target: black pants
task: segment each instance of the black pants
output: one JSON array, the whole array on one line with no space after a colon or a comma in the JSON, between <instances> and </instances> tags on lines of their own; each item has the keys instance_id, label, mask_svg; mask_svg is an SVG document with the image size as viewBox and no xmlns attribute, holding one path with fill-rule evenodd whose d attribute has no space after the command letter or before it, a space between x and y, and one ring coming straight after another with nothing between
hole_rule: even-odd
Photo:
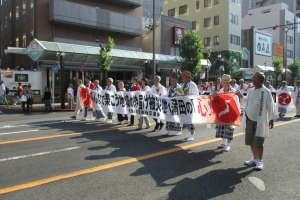
<instances>
[{"instance_id":1,"label":"black pants","mask_svg":"<svg viewBox=\"0 0 300 200\"><path fill-rule=\"evenodd\" d=\"M22 102L22 106L24 114L25 113L29 113L29 109L30 103L29 101L25 102ZM26 105L26 111L25 108L25 103Z\"/></svg>"},{"instance_id":2,"label":"black pants","mask_svg":"<svg viewBox=\"0 0 300 200\"><path fill-rule=\"evenodd\" d=\"M124 120L128 120L128 116L127 115L117 114L118 122L122 122Z\"/></svg>"},{"instance_id":3,"label":"black pants","mask_svg":"<svg viewBox=\"0 0 300 200\"><path fill-rule=\"evenodd\" d=\"M134 115L131 115L130 124L134 124Z\"/></svg>"},{"instance_id":4,"label":"black pants","mask_svg":"<svg viewBox=\"0 0 300 200\"><path fill-rule=\"evenodd\" d=\"M163 127L164 123L160 121L159 123L158 120L154 118L153 120L156 122L155 129L161 129Z\"/></svg>"}]
</instances>

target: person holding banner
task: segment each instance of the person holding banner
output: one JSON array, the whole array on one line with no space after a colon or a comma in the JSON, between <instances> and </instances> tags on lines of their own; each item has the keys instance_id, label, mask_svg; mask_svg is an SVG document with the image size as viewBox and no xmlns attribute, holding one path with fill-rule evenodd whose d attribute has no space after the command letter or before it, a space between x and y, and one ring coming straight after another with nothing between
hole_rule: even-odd
<instances>
[{"instance_id":1,"label":"person holding banner","mask_svg":"<svg viewBox=\"0 0 300 200\"><path fill-rule=\"evenodd\" d=\"M296 98L295 105L296 109L296 113L295 117L300 118L300 80L297 80L296 83L296 87L295 85L294 92L295 92L297 93Z\"/></svg>"},{"instance_id":2,"label":"person holding banner","mask_svg":"<svg viewBox=\"0 0 300 200\"><path fill-rule=\"evenodd\" d=\"M162 96L166 94L167 93L166 88L162 85L160 84L161 78L161 77L157 75L155 75L153 79L153 81L154 85L151 88L151 93L155 94L159 94L157 95ZM158 119L154 118L153 118L156 123L155 127L152 132L154 132L158 131L162 129L164 125L165 124Z\"/></svg>"},{"instance_id":3,"label":"person holding banner","mask_svg":"<svg viewBox=\"0 0 300 200\"><path fill-rule=\"evenodd\" d=\"M119 114L119 113L117 114L118 124L116 125L121 125L124 120L125 122L123 123L127 124L128 122L128 115ZM124 86L124 82L119 82L118 85L119 92L125 92L126 90Z\"/></svg>"},{"instance_id":4,"label":"person holding banner","mask_svg":"<svg viewBox=\"0 0 300 200\"><path fill-rule=\"evenodd\" d=\"M226 152L230 151L230 143L233 138L234 126L230 125L227 125L217 124L215 128L216 129L216 133L215 137L218 138L222 138L222 142L218 146L218 148L223 148ZM221 78L222 87L219 92L220 93L236 92L236 88L235 90L230 84L231 80L231 76L227 74L223 74ZM239 104L239 99L236 95L234 99L235 100L238 107L239 109L240 102Z\"/></svg>"},{"instance_id":5,"label":"person holding banner","mask_svg":"<svg viewBox=\"0 0 300 200\"><path fill-rule=\"evenodd\" d=\"M271 93L268 89L263 86L265 80L265 76L262 72L258 72L253 75L253 82L254 88L251 89L247 97L242 94L239 90L235 93L241 98L242 103L245 104L245 112L243 116L242 124L241 128L245 133L245 144L250 146L253 156L252 158L244 163L245 165L252 166L254 165L256 170L263 170L263 163L262 156L263 158L264 141L269 135L269 129L272 129L274 125L274 121L276 118L275 109L275 105Z\"/></svg>"},{"instance_id":6,"label":"person holding banner","mask_svg":"<svg viewBox=\"0 0 300 200\"><path fill-rule=\"evenodd\" d=\"M192 76L190 72L186 70L182 73L182 75L183 83L182 88L184 96L199 95L198 87L197 86L192 80ZM194 124L183 124L183 129L187 129L191 132L190 133L185 139L188 141L192 141L194 140L195 128Z\"/></svg>"},{"instance_id":7,"label":"person holding banner","mask_svg":"<svg viewBox=\"0 0 300 200\"><path fill-rule=\"evenodd\" d=\"M113 80L112 78L108 78L107 81L107 85L105 89L107 91L113 92L117 92L116 89L116 88L113 84ZM113 112L107 112L107 123L112 123L113 117Z\"/></svg>"},{"instance_id":8,"label":"person holding banner","mask_svg":"<svg viewBox=\"0 0 300 200\"><path fill-rule=\"evenodd\" d=\"M93 120L95 121L99 121L100 119L104 119L106 118L104 113L101 107L102 106L99 106L95 103L93 103ZM95 86L92 92L93 94L93 96L98 94L103 90L101 86L99 84L99 80L95 80L94 82L94 86Z\"/></svg>"},{"instance_id":9,"label":"person holding banner","mask_svg":"<svg viewBox=\"0 0 300 200\"><path fill-rule=\"evenodd\" d=\"M137 127L136 131L141 130L142 130L143 121L145 120L146 126L147 126L146 129L149 129L151 126L151 124L148 117L139 116L141 117L139 117L139 121L138 128ZM148 85L148 79L146 78L142 78L141 81L141 87L140 91L144 91L145 92L150 91L150 87Z\"/></svg>"},{"instance_id":10,"label":"person holding banner","mask_svg":"<svg viewBox=\"0 0 300 200\"><path fill-rule=\"evenodd\" d=\"M278 90L279 91L283 91L288 93L287 83L286 81L282 81L281 86ZM280 117L285 116L287 109L287 108L279 106L278 109L279 115Z\"/></svg>"},{"instance_id":11,"label":"person holding banner","mask_svg":"<svg viewBox=\"0 0 300 200\"><path fill-rule=\"evenodd\" d=\"M78 85L76 99L76 105L75 110L73 116L71 116L72 119L76 119L78 116L80 112L80 110L83 110L83 112L84 112L83 108L82 103L80 99L80 91L81 89L85 89L86 87L81 83L83 83L81 79L80 78L77 82Z\"/></svg>"},{"instance_id":12,"label":"person holding banner","mask_svg":"<svg viewBox=\"0 0 300 200\"><path fill-rule=\"evenodd\" d=\"M172 97L176 97L182 95L182 91L183 92L179 83L179 78L178 74L172 74L170 78L170 83L171 83L168 91L166 96L171 98ZM182 128L183 124L180 123L170 122L167 121L166 124L166 131L161 134L164 135L169 135L169 131L176 131L175 135L181 135L182 133Z\"/></svg>"},{"instance_id":13,"label":"person holding banner","mask_svg":"<svg viewBox=\"0 0 300 200\"><path fill-rule=\"evenodd\" d=\"M140 86L137 81L137 77L133 76L131 79L131 82L132 84L129 90L130 91L140 91ZM129 122L128 126L133 126L134 124L134 115L131 115L130 120L130 124Z\"/></svg>"}]
</instances>

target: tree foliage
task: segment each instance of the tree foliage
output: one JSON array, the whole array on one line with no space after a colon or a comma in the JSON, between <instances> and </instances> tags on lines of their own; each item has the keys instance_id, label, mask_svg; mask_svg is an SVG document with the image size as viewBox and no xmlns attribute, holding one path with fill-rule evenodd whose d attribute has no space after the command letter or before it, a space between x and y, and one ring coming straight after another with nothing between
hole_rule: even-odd
<instances>
[{"instance_id":1,"label":"tree foliage","mask_svg":"<svg viewBox=\"0 0 300 200\"><path fill-rule=\"evenodd\" d=\"M277 81L279 76L282 75L283 71L283 67L282 60L281 61L278 57L277 59L274 59L272 63L274 68L275 77L276 83L275 81L275 86L277 86Z\"/></svg>"},{"instance_id":2,"label":"tree foliage","mask_svg":"<svg viewBox=\"0 0 300 200\"><path fill-rule=\"evenodd\" d=\"M201 58L203 58L203 56L202 51L204 47L202 43L202 41L199 36L195 31L189 32L189 31L184 33L186 34L181 38L180 43L180 49L179 47L180 55L183 58L181 68L182 71L187 70L191 72L193 77L198 76L201 69Z\"/></svg>"},{"instance_id":3,"label":"tree foliage","mask_svg":"<svg viewBox=\"0 0 300 200\"><path fill-rule=\"evenodd\" d=\"M115 44L114 40L109 35L108 40L108 41L106 45L101 44L101 43L99 44L100 48L99 53L100 51L100 57L98 63L99 68L100 66L100 71L105 72L105 71L109 71L112 63L112 57L110 55L110 51L114 48Z\"/></svg>"},{"instance_id":4,"label":"tree foliage","mask_svg":"<svg viewBox=\"0 0 300 200\"><path fill-rule=\"evenodd\" d=\"M296 60L295 61L287 66L288 68L291 72L292 81L296 80L295 79L295 78L299 78L300 76L300 62Z\"/></svg>"}]
</instances>

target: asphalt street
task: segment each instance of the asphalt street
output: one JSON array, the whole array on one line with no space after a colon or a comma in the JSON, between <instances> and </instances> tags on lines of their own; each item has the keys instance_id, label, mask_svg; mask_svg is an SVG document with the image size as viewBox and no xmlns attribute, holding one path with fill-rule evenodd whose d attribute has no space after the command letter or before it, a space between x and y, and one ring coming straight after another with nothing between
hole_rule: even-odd
<instances>
[{"instance_id":1,"label":"asphalt street","mask_svg":"<svg viewBox=\"0 0 300 200\"><path fill-rule=\"evenodd\" d=\"M244 166L243 162L251 157L250 148L244 145L244 135L237 127L230 153L216 148L220 141L214 137L214 124L210 128L206 125L197 125L195 141L189 142L183 140L188 132L185 130L183 135L177 136L171 134L163 137L160 132L150 132L154 128L135 131L136 127L128 127L124 125L108 124L101 122L70 120L70 112L19 114L0 114L0 199L10 200L57 199L83 199L87 200L108 199L136 200L147 199L151 200L170 199L231 199L300 199L299 141L300 119L293 118L295 112L289 111L287 116L276 121L275 128L271 130L270 137L265 141L264 170L256 171L251 167Z\"/></svg>"}]
</instances>

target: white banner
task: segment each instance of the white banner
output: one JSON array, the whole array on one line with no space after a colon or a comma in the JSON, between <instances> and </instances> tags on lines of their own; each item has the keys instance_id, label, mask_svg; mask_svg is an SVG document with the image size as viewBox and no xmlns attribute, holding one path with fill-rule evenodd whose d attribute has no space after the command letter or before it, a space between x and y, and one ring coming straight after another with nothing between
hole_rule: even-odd
<instances>
[{"instance_id":1,"label":"white banner","mask_svg":"<svg viewBox=\"0 0 300 200\"><path fill-rule=\"evenodd\" d=\"M297 93L296 92L286 91L277 91L276 95L277 99L277 103L278 107L287 108L295 108L295 104L297 96Z\"/></svg>"}]
</instances>

